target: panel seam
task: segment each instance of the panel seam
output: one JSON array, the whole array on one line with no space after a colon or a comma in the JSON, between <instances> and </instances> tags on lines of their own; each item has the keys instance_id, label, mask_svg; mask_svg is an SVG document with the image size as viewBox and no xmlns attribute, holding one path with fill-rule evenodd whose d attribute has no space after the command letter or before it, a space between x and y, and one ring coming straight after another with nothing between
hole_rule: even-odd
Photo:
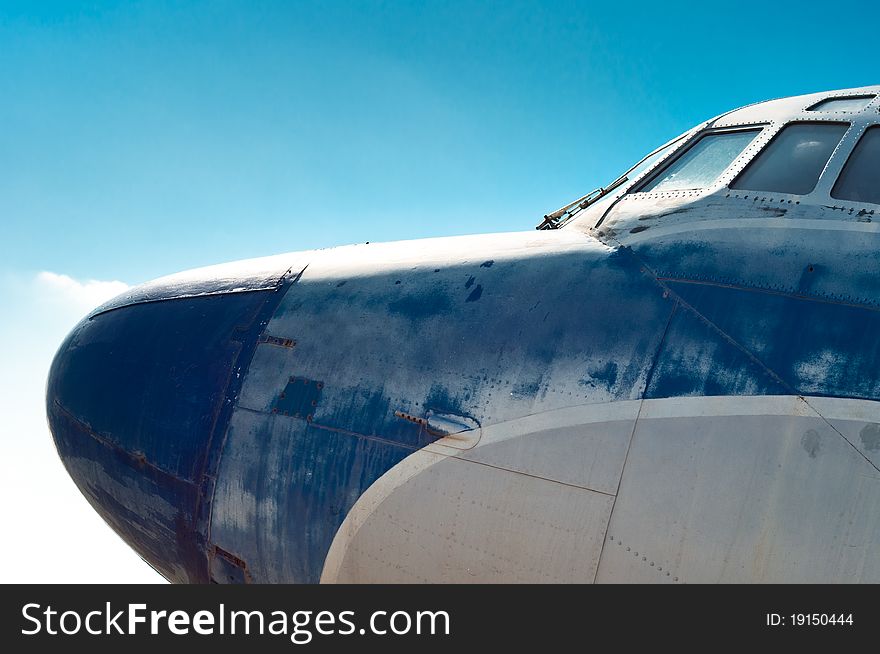
<instances>
[{"instance_id":1,"label":"panel seam","mask_svg":"<svg viewBox=\"0 0 880 654\"><path fill-rule=\"evenodd\" d=\"M646 377L638 409L628 441L626 451L609 513L602 536L600 550L592 582L595 585L602 562L603 555L615 509L632 444L648 389L655 369L662 352L672 320L678 308L678 302L674 301L673 307L669 314L665 326L654 355L650 369Z\"/></svg>"}]
</instances>

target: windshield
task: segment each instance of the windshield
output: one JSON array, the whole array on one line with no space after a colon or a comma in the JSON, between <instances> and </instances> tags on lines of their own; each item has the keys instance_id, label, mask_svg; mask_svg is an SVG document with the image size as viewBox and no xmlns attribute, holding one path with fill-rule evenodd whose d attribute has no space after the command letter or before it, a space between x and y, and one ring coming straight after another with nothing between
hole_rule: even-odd
<instances>
[{"instance_id":1,"label":"windshield","mask_svg":"<svg viewBox=\"0 0 880 654\"><path fill-rule=\"evenodd\" d=\"M682 155L678 157L660 173L636 191L641 192L673 191L705 188L711 185L745 149L754 139L761 129L739 131L710 133L704 135Z\"/></svg>"},{"instance_id":2,"label":"windshield","mask_svg":"<svg viewBox=\"0 0 880 654\"><path fill-rule=\"evenodd\" d=\"M651 153L624 174L630 181L634 181L641 175L678 146L685 137L681 136L668 144Z\"/></svg>"}]
</instances>

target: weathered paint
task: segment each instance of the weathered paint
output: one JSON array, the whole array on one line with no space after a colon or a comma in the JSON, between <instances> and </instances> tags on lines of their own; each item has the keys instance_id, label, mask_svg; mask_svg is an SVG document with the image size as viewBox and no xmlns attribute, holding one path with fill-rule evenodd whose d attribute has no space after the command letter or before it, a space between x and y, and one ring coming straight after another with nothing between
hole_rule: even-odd
<instances>
[{"instance_id":1,"label":"weathered paint","mask_svg":"<svg viewBox=\"0 0 880 654\"><path fill-rule=\"evenodd\" d=\"M298 419L311 420L321 397L321 391L323 387L323 382L304 378L290 377L277 399L271 411L286 416L292 416Z\"/></svg>"},{"instance_id":2,"label":"weathered paint","mask_svg":"<svg viewBox=\"0 0 880 654\"><path fill-rule=\"evenodd\" d=\"M570 404L640 397L645 383L647 364L656 354L672 305L653 281L640 272L634 261L578 236L567 253L557 253L558 240L539 236L527 256L518 254L455 264L436 273L432 264L420 266L417 258L382 274L370 274L371 262L339 272L339 260L314 259L295 287L288 293L266 330L293 335L298 343L292 354L266 349L262 356L285 361L285 365L264 365L264 374L246 379L239 405L247 408L247 428L230 430L219 476L221 486L230 478L235 486L215 496L211 541L246 561L258 580L263 570L271 580L317 581L337 527L365 488L403 457L443 435L430 427L431 416L441 413L480 425ZM279 388L290 388L290 379L322 379L321 401L315 406L310 428L286 425L272 403ZM486 289L479 302L473 302L460 280L479 275ZM642 298L637 306L621 305L630 318L622 328L610 297ZM599 377L592 387L577 382L591 370L606 371L611 363L616 375ZM308 458L299 466L273 465L295 455L294 446ZM295 501L278 501L282 488L296 488ZM257 481L267 468L275 470L267 486ZM399 413L424 418L424 424L400 419ZM533 384L535 370L544 370L540 385ZM494 375L499 366L509 372L501 380ZM516 237L522 243L535 241L533 234ZM520 302L538 308L524 314ZM339 288L340 275L352 281ZM445 344L455 344L453 360ZM288 562L278 570L279 556ZM253 541L254 526L261 532ZM400 311L402 297L408 310Z\"/></svg>"},{"instance_id":3,"label":"weathered paint","mask_svg":"<svg viewBox=\"0 0 880 654\"><path fill-rule=\"evenodd\" d=\"M779 129L825 95L766 105L761 136L712 187L701 191L627 195L636 178L576 215L564 229L335 248L186 273L146 285L102 306L73 331L52 364L48 411L59 452L80 488L110 524L157 569L174 581L880 581L878 498L880 435L880 223L873 220L875 206L831 201L828 192L858 134L880 114L860 113L813 193L804 197L734 194L725 186ZM726 124L748 109L706 123Z\"/></svg>"},{"instance_id":4,"label":"weathered paint","mask_svg":"<svg viewBox=\"0 0 880 654\"><path fill-rule=\"evenodd\" d=\"M320 428L305 421L277 415L270 417L243 409L234 414L218 475L211 529L211 541L245 561L255 581L317 583L329 544L350 507L370 484L412 451L402 446L355 435Z\"/></svg>"},{"instance_id":5,"label":"weathered paint","mask_svg":"<svg viewBox=\"0 0 880 654\"><path fill-rule=\"evenodd\" d=\"M756 358L767 370L771 370L793 393L807 395L823 395L871 399L880 399L880 311L871 308L817 301L812 299L701 284L674 283L669 286L718 330Z\"/></svg>"},{"instance_id":6,"label":"weathered paint","mask_svg":"<svg viewBox=\"0 0 880 654\"><path fill-rule=\"evenodd\" d=\"M218 444L226 423L256 341L287 287L280 270L273 289L157 298L116 308L101 307L81 322L63 343L50 371L47 411L58 451L74 480L98 512L158 570L175 581L207 581L205 524L208 519Z\"/></svg>"}]
</instances>

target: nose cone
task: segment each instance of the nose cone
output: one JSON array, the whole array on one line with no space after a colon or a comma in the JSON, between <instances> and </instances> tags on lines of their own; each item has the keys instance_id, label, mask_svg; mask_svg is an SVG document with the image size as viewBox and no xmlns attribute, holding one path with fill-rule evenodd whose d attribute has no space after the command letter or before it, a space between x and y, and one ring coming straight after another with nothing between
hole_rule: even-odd
<instances>
[{"instance_id":1,"label":"nose cone","mask_svg":"<svg viewBox=\"0 0 880 654\"><path fill-rule=\"evenodd\" d=\"M246 292L227 292L189 297L177 290L178 297L156 297L108 305L82 321L65 340L52 363L47 390L47 414L57 449L71 477L99 514L150 564L172 582L208 582L205 535L217 453L241 379L262 326L263 314L278 289Z\"/></svg>"}]
</instances>

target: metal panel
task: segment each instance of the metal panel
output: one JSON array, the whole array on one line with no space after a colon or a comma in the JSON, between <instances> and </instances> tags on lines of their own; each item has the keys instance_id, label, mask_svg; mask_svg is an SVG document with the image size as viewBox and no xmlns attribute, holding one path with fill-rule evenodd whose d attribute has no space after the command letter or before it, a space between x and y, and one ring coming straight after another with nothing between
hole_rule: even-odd
<instances>
[{"instance_id":1,"label":"metal panel","mask_svg":"<svg viewBox=\"0 0 880 654\"><path fill-rule=\"evenodd\" d=\"M500 468L560 482L613 495L617 490L626 452L635 422L635 414L631 420L611 421L546 429L473 449L463 454L463 458Z\"/></svg>"},{"instance_id":2,"label":"metal panel","mask_svg":"<svg viewBox=\"0 0 880 654\"><path fill-rule=\"evenodd\" d=\"M718 125L738 125L759 120L784 120L794 115L810 116L814 112L808 112L809 108L814 106L819 102L827 98L833 98L880 93L880 86L868 86L836 92L824 92L778 99L754 104L729 112L718 121Z\"/></svg>"},{"instance_id":3,"label":"metal panel","mask_svg":"<svg viewBox=\"0 0 880 654\"><path fill-rule=\"evenodd\" d=\"M245 560L255 580L317 581L335 531L352 505L368 485L413 450L449 436L429 424L433 416L457 416L467 424L486 425L554 408L640 396L672 306L655 284L640 272L633 260L577 235L556 241L543 237L524 254L516 247L511 254L489 242L479 257L441 268L420 263L418 252L410 252L405 264L390 265L403 245L354 260L336 252L312 263L269 323L266 332L295 340L295 349L259 344L244 385L222 459L212 525L212 542ZM291 378L324 382L310 422L271 414ZM620 465L609 464L607 480L596 462L593 473L560 472L610 488ZM446 258L462 257L471 239L451 239ZM534 243L534 236L520 235L516 243Z\"/></svg>"},{"instance_id":4,"label":"metal panel","mask_svg":"<svg viewBox=\"0 0 880 654\"><path fill-rule=\"evenodd\" d=\"M337 528L361 493L374 481L411 451L389 443L319 428L304 420L240 409L234 413L223 451L214 498L210 542L242 560L255 583L286 582L313 583L319 581L325 557Z\"/></svg>"},{"instance_id":5,"label":"metal panel","mask_svg":"<svg viewBox=\"0 0 880 654\"><path fill-rule=\"evenodd\" d=\"M597 566L602 539L613 499L609 496L529 476L507 472L452 457L430 467L395 489L378 507L353 538L335 580L342 583L433 583L592 582Z\"/></svg>"},{"instance_id":6,"label":"metal panel","mask_svg":"<svg viewBox=\"0 0 880 654\"><path fill-rule=\"evenodd\" d=\"M812 408L824 418L832 428L839 432L846 439L869 461L880 470L880 403L861 400L843 400L835 398L817 397L811 397L806 399Z\"/></svg>"},{"instance_id":7,"label":"metal panel","mask_svg":"<svg viewBox=\"0 0 880 654\"><path fill-rule=\"evenodd\" d=\"M271 412L286 416L291 416L311 421L320 399L323 382L291 376L273 407Z\"/></svg>"},{"instance_id":8,"label":"metal panel","mask_svg":"<svg viewBox=\"0 0 880 654\"><path fill-rule=\"evenodd\" d=\"M738 205L694 205L668 216L653 216L657 220L640 223L654 226L652 231L642 232L630 242L635 253L660 279L689 281L728 286L739 286L774 293L788 293L830 301L880 307L880 266L876 266L876 254L880 246L880 225L870 222L859 222L853 217L850 223L837 223L831 215L821 221L822 214L813 209L810 214L787 205L774 207L771 214L765 211L760 219L744 219L750 214L760 212L750 201L741 211ZM736 210L738 218L733 221L717 220L722 215L730 216L732 208ZM787 217L789 212L800 215Z\"/></svg>"},{"instance_id":9,"label":"metal panel","mask_svg":"<svg viewBox=\"0 0 880 654\"><path fill-rule=\"evenodd\" d=\"M195 481L203 461L205 440L213 427L241 345L238 339L254 322L267 297L265 292L253 293L192 298L131 306L83 321L61 347L62 356L56 359L50 392L54 401L87 424L95 432L130 453L142 453L150 463L171 474Z\"/></svg>"},{"instance_id":10,"label":"metal panel","mask_svg":"<svg viewBox=\"0 0 880 654\"><path fill-rule=\"evenodd\" d=\"M481 257L455 263L464 247L452 244L446 256L454 262L442 268L421 264L416 251L405 264L386 272L375 272L378 260L347 262L336 257L312 263L268 326L268 331L297 340L293 352L259 347L239 404L260 411L271 410L275 398L290 376L324 381L321 400L313 417L316 424L419 447L434 439L394 413L426 418L427 411L465 416L484 426L541 411L579 404L638 398L673 305L632 259L584 238L572 244L566 236L565 248L546 240L513 258L488 244ZM473 299L473 290L480 286L480 299Z\"/></svg>"},{"instance_id":11,"label":"metal panel","mask_svg":"<svg viewBox=\"0 0 880 654\"><path fill-rule=\"evenodd\" d=\"M650 381L645 393L646 398L697 396L738 395L773 395L786 394L789 390L766 368L709 324L698 314L680 305L671 320L653 368Z\"/></svg>"},{"instance_id":12,"label":"metal panel","mask_svg":"<svg viewBox=\"0 0 880 654\"><path fill-rule=\"evenodd\" d=\"M880 420L875 420L867 422L859 420L829 420L829 425L844 437L868 460L880 470Z\"/></svg>"},{"instance_id":13,"label":"metal panel","mask_svg":"<svg viewBox=\"0 0 880 654\"><path fill-rule=\"evenodd\" d=\"M198 486L191 481L171 475L148 463L145 458L135 457L91 432L86 425L55 405L49 412L55 442L66 469L86 499L107 524L146 561L170 581L179 583L205 581L203 555L193 528L197 521Z\"/></svg>"},{"instance_id":14,"label":"metal panel","mask_svg":"<svg viewBox=\"0 0 880 654\"><path fill-rule=\"evenodd\" d=\"M50 373L48 414L58 450L75 482L104 519L151 564L172 580L204 581L207 577L205 556L198 530L202 475L208 456L208 448L242 344L236 338L247 334L269 294L254 293L186 299L131 306L83 321L60 348Z\"/></svg>"},{"instance_id":15,"label":"metal panel","mask_svg":"<svg viewBox=\"0 0 880 654\"><path fill-rule=\"evenodd\" d=\"M780 397L775 413L763 414L753 401L726 397L719 406L739 408L742 415L675 415L675 400L659 400L673 409L671 417L640 417L629 453L599 567L597 582L880 582L880 521L876 508L880 503L880 473L801 400ZM788 409L797 401L801 409Z\"/></svg>"},{"instance_id":16,"label":"metal panel","mask_svg":"<svg viewBox=\"0 0 880 654\"><path fill-rule=\"evenodd\" d=\"M216 451L236 396L258 337L286 287L271 290L163 299L95 314L81 322L62 345L53 363L47 388L48 416L58 451L74 481L104 519L148 562L173 581L208 581L209 575L204 535L213 486Z\"/></svg>"},{"instance_id":17,"label":"metal panel","mask_svg":"<svg viewBox=\"0 0 880 654\"><path fill-rule=\"evenodd\" d=\"M797 393L805 395L821 395L873 399L880 399L880 323L880 311L841 304L812 301L803 298L699 284L669 283L670 287L703 316L763 363Z\"/></svg>"}]
</instances>

